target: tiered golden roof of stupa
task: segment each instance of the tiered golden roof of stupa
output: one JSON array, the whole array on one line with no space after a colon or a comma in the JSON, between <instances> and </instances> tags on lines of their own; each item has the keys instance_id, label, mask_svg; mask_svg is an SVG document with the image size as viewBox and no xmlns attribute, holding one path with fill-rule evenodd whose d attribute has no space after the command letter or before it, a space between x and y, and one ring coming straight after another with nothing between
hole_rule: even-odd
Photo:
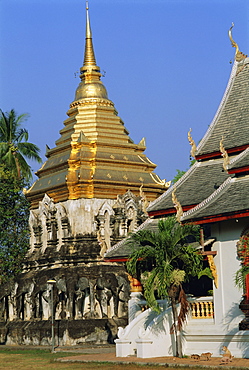
<instances>
[{"instance_id":1,"label":"tiered golden roof of stupa","mask_svg":"<svg viewBox=\"0 0 249 370\"><path fill-rule=\"evenodd\" d=\"M88 11L87 6L86 15L86 36L84 60L80 76L81 81L76 91L75 98L67 113L68 117L64 122L64 127L60 132L61 136L56 142L56 146L51 149L47 148L47 160L37 172L38 179L28 191L26 195L31 202L31 207L36 207L46 192L56 202L70 199L89 198L101 198L114 199L119 194L123 194L129 189L138 195L141 185L148 200L153 200L167 188L167 184L152 172L157 167L143 154L146 148L144 139L138 144L134 144L128 134L129 134L122 121L118 116L112 101L108 99L107 91L101 80L100 68L96 64Z\"/></svg>"}]
</instances>

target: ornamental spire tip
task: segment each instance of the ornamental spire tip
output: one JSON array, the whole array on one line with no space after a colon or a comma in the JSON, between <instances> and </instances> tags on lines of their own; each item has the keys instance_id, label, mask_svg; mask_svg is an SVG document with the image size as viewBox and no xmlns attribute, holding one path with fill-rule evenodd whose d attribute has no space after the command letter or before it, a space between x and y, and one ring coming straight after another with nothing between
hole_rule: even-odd
<instances>
[{"instance_id":1,"label":"ornamental spire tip","mask_svg":"<svg viewBox=\"0 0 249 370\"><path fill-rule=\"evenodd\" d=\"M248 56L244 54L239 50L239 47L237 43L233 40L232 35L232 30L234 26L234 25L233 21L232 24L228 32L230 41L231 41L232 47L235 47L236 48L235 59L238 63L239 62L246 58Z\"/></svg>"}]
</instances>

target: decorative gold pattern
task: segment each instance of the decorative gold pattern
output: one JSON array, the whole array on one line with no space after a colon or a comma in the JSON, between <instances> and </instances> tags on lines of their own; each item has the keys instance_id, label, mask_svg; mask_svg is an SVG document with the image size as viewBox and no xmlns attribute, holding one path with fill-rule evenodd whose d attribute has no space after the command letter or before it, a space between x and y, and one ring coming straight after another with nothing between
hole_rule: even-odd
<instances>
[{"instance_id":1,"label":"decorative gold pattern","mask_svg":"<svg viewBox=\"0 0 249 370\"><path fill-rule=\"evenodd\" d=\"M158 184L162 185L167 189L168 189L171 183L171 181L167 182L166 181L165 179L161 180L156 174L152 173L150 174L153 180Z\"/></svg>"},{"instance_id":2,"label":"decorative gold pattern","mask_svg":"<svg viewBox=\"0 0 249 370\"><path fill-rule=\"evenodd\" d=\"M191 127L188 133L188 138L189 142L192 147L190 153L193 158L195 158L196 150L197 148L195 142L192 137L191 134L192 130Z\"/></svg>"},{"instance_id":3,"label":"decorative gold pattern","mask_svg":"<svg viewBox=\"0 0 249 370\"><path fill-rule=\"evenodd\" d=\"M246 58L248 56L244 54L239 50L238 44L233 40L232 35L232 30L234 26L234 23L232 23L232 25L229 30L229 36L232 46L236 48L235 59L235 60L239 62Z\"/></svg>"},{"instance_id":4,"label":"decorative gold pattern","mask_svg":"<svg viewBox=\"0 0 249 370\"><path fill-rule=\"evenodd\" d=\"M214 262L214 258L213 255L209 255L207 256L210 269L212 273L212 275L214 279L214 284L217 289L218 287L218 277L217 270L216 266Z\"/></svg>"},{"instance_id":5,"label":"decorative gold pattern","mask_svg":"<svg viewBox=\"0 0 249 370\"><path fill-rule=\"evenodd\" d=\"M141 146L146 147L146 143L145 138L142 138L139 143L138 145Z\"/></svg>"},{"instance_id":6,"label":"decorative gold pattern","mask_svg":"<svg viewBox=\"0 0 249 370\"><path fill-rule=\"evenodd\" d=\"M172 201L177 212L176 213L176 217L177 221L181 224L181 218L183 214L183 211L180 203L177 198L175 194L176 190L176 189L175 187L172 193Z\"/></svg>"},{"instance_id":7,"label":"decorative gold pattern","mask_svg":"<svg viewBox=\"0 0 249 370\"><path fill-rule=\"evenodd\" d=\"M144 214L147 214L147 210L149 203L145 194L143 191L143 183L140 187L140 195L142 203L142 209Z\"/></svg>"},{"instance_id":8,"label":"decorative gold pattern","mask_svg":"<svg viewBox=\"0 0 249 370\"><path fill-rule=\"evenodd\" d=\"M230 163L229 157L227 152L224 147L223 143L224 139L223 135L222 138L220 142L220 151L223 158L223 167L225 171L227 171L229 163Z\"/></svg>"},{"instance_id":9,"label":"decorative gold pattern","mask_svg":"<svg viewBox=\"0 0 249 370\"><path fill-rule=\"evenodd\" d=\"M135 278L134 278L130 275L128 275L128 279L130 282L130 292L142 292L143 290L142 284Z\"/></svg>"},{"instance_id":10,"label":"decorative gold pattern","mask_svg":"<svg viewBox=\"0 0 249 370\"><path fill-rule=\"evenodd\" d=\"M93 98L89 99L84 99L72 102L70 105L70 108L73 108L85 105L95 105L97 104L101 106L109 106L114 107L114 103L112 101L105 99L96 98Z\"/></svg>"}]
</instances>

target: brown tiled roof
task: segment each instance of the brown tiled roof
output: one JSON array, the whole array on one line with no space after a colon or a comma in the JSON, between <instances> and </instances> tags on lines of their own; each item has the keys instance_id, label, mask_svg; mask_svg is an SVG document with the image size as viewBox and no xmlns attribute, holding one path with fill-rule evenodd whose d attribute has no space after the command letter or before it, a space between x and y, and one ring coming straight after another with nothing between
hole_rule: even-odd
<instances>
[{"instance_id":1,"label":"brown tiled roof","mask_svg":"<svg viewBox=\"0 0 249 370\"><path fill-rule=\"evenodd\" d=\"M236 147L244 146L249 144L248 135L249 109L248 101L249 93L249 57L239 63L235 62L226 91L216 115L207 132L198 146L196 155L197 157L212 153L219 151L219 145L220 141L224 136L224 146L226 150Z\"/></svg>"}]
</instances>

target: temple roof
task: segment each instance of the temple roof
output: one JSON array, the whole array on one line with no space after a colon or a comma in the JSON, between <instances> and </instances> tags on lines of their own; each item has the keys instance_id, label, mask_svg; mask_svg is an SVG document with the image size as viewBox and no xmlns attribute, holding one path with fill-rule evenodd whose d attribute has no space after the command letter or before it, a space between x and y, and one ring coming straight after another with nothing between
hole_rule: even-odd
<instances>
[{"instance_id":1,"label":"temple roof","mask_svg":"<svg viewBox=\"0 0 249 370\"><path fill-rule=\"evenodd\" d=\"M112 101L108 97L106 89L102 83L100 69L97 65L94 51L88 9L87 5L86 14L86 31L84 60L80 75L80 83L76 90L75 98L67 113L68 117L64 122L64 127L60 131L60 137L56 142L55 148L47 148L47 160L37 172L38 179L31 187L26 194L33 208L37 207L46 192L56 202L81 198L102 198L115 199L118 194L123 194L129 189L139 196L141 185L148 201L152 201L164 192L168 187L167 183L159 178L154 172L156 165L150 161L144 153L146 147L144 137L138 144L134 143L117 112Z\"/></svg>"},{"instance_id":2,"label":"temple roof","mask_svg":"<svg viewBox=\"0 0 249 370\"><path fill-rule=\"evenodd\" d=\"M241 150L248 146L249 144L247 132L248 132L249 113L248 105L249 89L249 57L239 62L235 61L225 93L215 116L208 130L203 138L197 148L196 157L198 159L208 156L210 158L215 156L219 156L219 144L223 136L225 149L230 153L237 151L241 148Z\"/></svg>"},{"instance_id":3,"label":"temple roof","mask_svg":"<svg viewBox=\"0 0 249 370\"><path fill-rule=\"evenodd\" d=\"M238 155L235 158L231 160L228 166L228 171L230 174L235 173L249 172L249 147L246 149Z\"/></svg>"},{"instance_id":4,"label":"temple roof","mask_svg":"<svg viewBox=\"0 0 249 370\"><path fill-rule=\"evenodd\" d=\"M229 178L214 192L206 199L195 207L188 211L184 213L181 219L184 222L188 222L193 221L196 223L205 223L219 221L234 218L244 217L249 215L249 176L244 176L246 177Z\"/></svg>"},{"instance_id":5,"label":"temple roof","mask_svg":"<svg viewBox=\"0 0 249 370\"><path fill-rule=\"evenodd\" d=\"M134 246L129 243L129 237L127 237L116 244L109 250L106 252L105 257L104 255L105 260L115 260L113 259L120 261L125 258L125 261L130 254L134 251ZM157 231L158 227L158 219L152 219L148 218L144 223L140 225L140 227L135 231L137 232L143 230Z\"/></svg>"},{"instance_id":6,"label":"temple roof","mask_svg":"<svg viewBox=\"0 0 249 370\"><path fill-rule=\"evenodd\" d=\"M179 179L175 185L171 187L157 199L150 204L147 210L150 216L159 215L161 211L164 215L176 212L172 200L172 193L175 188L177 198L184 210L191 208L199 203L208 196L228 178L228 174L223 170L223 162L222 158L217 160L211 160L200 162L195 162L193 166Z\"/></svg>"},{"instance_id":7,"label":"temple roof","mask_svg":"<svg viewBox=\"0 0 249 370\"><path fill-rule=\"evenodd\" d=\"M194 207L208 197L227 179L229 175L241 171L249 171L243 167L246 165L248 153L245 149L249 146L248 128L249 118L249 58L239 51L237 44L232 40L230 28L229 38L236 49L235 60L227 87L222 100L213 120L206 133L195 151L195 158L197 161L176 183L173 188L168 189L163 195L150 204L147 210L150 216L157 217L177 212L173 209L172 194L174 188L177 199L180 203L184 211ZM194 143L189 132L189 140L192 146ZM226 157L227 162L231 165L225 165L223 157ZM236 159L237 155L244 151L246 152Z\"/></svg>"}]
</instances>

